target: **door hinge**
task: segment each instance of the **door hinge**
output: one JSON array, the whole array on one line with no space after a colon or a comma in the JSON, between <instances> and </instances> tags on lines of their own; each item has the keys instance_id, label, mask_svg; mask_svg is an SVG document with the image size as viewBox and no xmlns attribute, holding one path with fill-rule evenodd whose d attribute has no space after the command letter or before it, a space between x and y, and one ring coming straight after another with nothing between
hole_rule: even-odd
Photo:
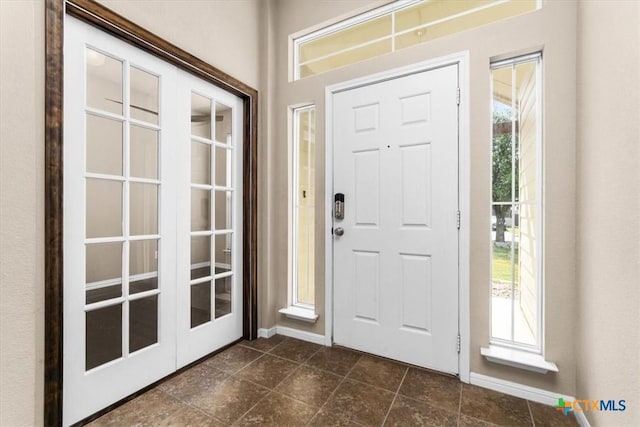
<instances>
[{"instance_id":1,"label":"door hinge","mask_svg":"<svg viewBox=\"0 0 640 427\"><path fill-rule=\"evenodd\" d=\"M460 210L458 210L456 216L456 222L457 228L459 231L461 224L461 214Z\"/></svg>"},{"instance_id":2,"label":"door hinge","mask_svg":"<svg viewBox=\"0 0 640 427\"><path fill-rule=\"evenodd\" d=\"M457 353L460 353L461 349L461 338L459 334L458 333L457 338L456 345Z\"/></svg>"},{"instance_id":3,"label":"door hinge","mask_svg":"<svg viewBox=\"0 0 640 427\"><path fill-rule=\"evenodd\" d=\"M460 105L461 93L459 86L456 91L456 101L458 106Z\"/></svg>"}]
</instances>

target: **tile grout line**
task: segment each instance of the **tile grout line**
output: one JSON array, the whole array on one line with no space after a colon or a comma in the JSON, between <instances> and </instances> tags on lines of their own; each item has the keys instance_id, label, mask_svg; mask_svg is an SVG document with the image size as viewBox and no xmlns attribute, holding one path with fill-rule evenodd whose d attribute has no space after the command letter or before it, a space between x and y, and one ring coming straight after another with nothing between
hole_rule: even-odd
<instances>
[{"instance_id":1,"label":"tile grout line","mask_svg":"<svg viewBox=\"0 0 640 427\"><path fill-rule=\"evenodd\" d=\"M260 384L237 377L236 375L247 367L265 356L267 353L261 352L264 353L241 368L231 373L222 370L214 367L207 363L214 359L212 358L202 362L203 365L220 372L227 376L217 385L213 389L218 388L220 384L224 383L232 379L235 380L243 380L248 382L257 387L267 390L267 394L263 397L269 396L270 389ZM161 390L162 392L187 405L198 410L214 420L221 422L226 425L226 422L216 417L212 414L204 409L184 400L174 396L167 392Z\"/></svg>"},{"instance_id":2,"label":"tile grout line","mask_svg":"<svg viewBox=\"0 0 640 427\"><path fill-rule=\"evenodd\" d=\"M303 404L310 407L315 408L320 408L315 406L282 392L274 389L285 381L297 371L308 366L300 364L293 372L286 377L272 389L269 388L250 380L242 378L234 377L235 379L247 382L251 384L268 390L268 391L290 399Z\"/></svg>"},{"instance_id":3,"label":"tile grout line","mask_svg":"<svg viewBox=\"0 0 640 427\"><path fill-rule=\"evenodd\" d=\"M214 421L223 422L223 421L217 418L203 409L183 399L173 395L170 393L160 388L156 388L156 390L168 397L190 408L195 410L205 416L205 417L213 419ZM167 418L179 412L181 408L169 414ZM229 376L222 381L226 381L226 380L231 377Z\"/></svg>"},{"instance_id":4,"label":"tile grout line","mask_svg":"<svg viewBox=\"0 0 640 427\"><path fill-rule=\"evenodd\" d=\"M344 375L337 374L337 373L314 366L306 363L310 358L300 364L304 365L303 366L323 372L334 376L347 378L351 372L352 368ZM354 378L349 378L349 380L383 391L388 392L394 393L390 390L371 384L364 382ZM368 354L354 351L354 353L360 356L357 360L356 365L360 360L360 358ZM399 362L396 362L400 365L407 369L412 368L403 364Z\"/></svg>"},{"instance_id":5,"label":"tile grout line","mask_svg":"<svg viewBox=\"0 0 640 427\"><path fill-rule=\"evenodd\" d=\"M300 362L295 369L293 369L291 373L285 376L281 381L276 384L271 388L261 385L252 381L241 378L237 378L237 379L246 381L252 384L257 385L268 390L268 393L257 401L251 408L240 416L236 421L231 424L236 425L240 421L257 406L269 396L273 393L282 394L275 391L274 389L290 377L303 366ZM280 358L289 361L288 359ZM279 343L279 345L283 343Z\"/></svg>"},{"instance_id":6,"label":"tile grout line","mask_svg":"<svg viewBox=\"0 0 640 427\"><path fill-rule=\"evenodd\" d=\"M308 361L321 351L325 347L323 346L308 358L300 362L290 359L274 354L269 353L265 353L261 356L267 355L290 362L299 364L312 369L335 376L342 377L347 375L341 375L331 371L309 364ZM346 350L359 356L358 362L361 356L366 355L356 351ZM370 386L377 388L381 390L390 391L373 385ZM354 379L353 381L360 382L358 383L369 385L369 384L359 381ZM246 366L241 369L242 371ZM349 371L347 374L351 372Z\"/></svg>"},{"instance_id":7,"label":"tile grout line","mask_svg":"<svg viewBox=\"0 0 640 427\"><path fill-rule=\"evenodd\" d=\"M401 380L397 388L391 403L388 409L382 422L381 427L382 425L383 427L387 420L393 406L399 394L400 389L408 373L410 367L406 367L405 371Z\"/></svg>"},{"instance_id":8,"label":"tile grout line","mask_svg":"<svg viewBox=\"0 0 640 427\"><path fill-rule=\"evenodd\" d=\"M312 358L322 350L323 346L319 346L319 348L315 350L312 354L301 361L296 361L294 362L299 363L306 366L306 362ZM272 355L272 356L281 358L287 360L294 360L292 359L288 359L284 357L274 354L269 353Z\"/></svg>"},{"instance_id":9,"label":"tile grout line","mask_svg":"<svg viewBox=\"0 0 640 427\"><path fill-rule=\"evenodd\" d=\"M526 400L529 413L530 417L530 419L532 427L535 427L535 420L533 416L532 409L529 400Z\"/></svg>"},{"instance_id":10,"label":"tile grout line","mask_svg":"<svg viewBox=\"0 0 640 427\"><path fill-rule=\"evenodd\" d=\"M307 365L306 362L316 355L321 349L322 351L323 346L320 346L320 348L314 351L315 352L308 357L301 361L296 361L298 360L290 359L270 352L273 350L284 342L284 341L277 345L267 352L261 351L264 354L260 357L267 355L281 359L287 361L296 363L307 366L311 366L312 365ZM250 348L252 347L248 347L244 346L246 348ZM259 351L261 350L257 350L255 351ZM242 344L237 344L240 345Z\"/></svg>"},{"instance_id":11,"label":"tile grout line","mask_svg":"<svg viewBox=\"0 0 640 427\"><path fill-rule=\"evenodd\" d=\"M278 386L291 376L303 366L309 366L304 364L305 361L316 355L322 348L322 346L307 358L300 362L273 354L269 353L265 353L252 361L240 369L229 375L234 377L240 379L270 390L271 391L275 391L275 388ZM283 360L290 363L293 363L297 365L294 370L274 386L275 387L270 388L255 382L241 377L235 377L235 376L255 362L260 359L267 355L276 358ZM272 350L274 349L284 342L284 341L270 349ZM283 395L283 393L278 393Z\"/></svg>"},{"instance_id":12,"label":"tile grout line","mask_svg":"<svg viewBox=\"0 0 640 427\"><path fill-rule=\"evenodd\" d=\"M145 396L148 393L153 391L157 391L162 394L180 404L185 404L186 406L186 402L158 388L154 388L146 392L142 395L137 397ZM169 418L179 412L182 408L177 408L177 409L169 413L166 418ZM208 416L208 413L204 415ZM136 400L134 399L129 402ZM108 412L111 413L112 411Z\"/></svg>"},{"instance_id":13,"label":"tile grout line","mask_svg":"<svg viewBox=\"0 0 640 427\"><path fill-rule=\"evenodd\" d=\"M238 345L266 354L270 353L271 351L289 339L288 337L284 337L283 340L267 350L258 349L249 345L243 343L246 341L241 341L241 342L236 345ZM254 341L257 341L261 339L271 339L269 338L259 338Z\"/></svg>"},{"instance_id":14,"label":"tile grout line","mask_svg":"<svg viewBox=\"0 0 640 427\"><path fill-rule=\"evenodd\" d=\"M360 350L349 348L338 345L333 347L366 356L397 364L411 369L411 368L426 372L440 376L453 379L460 381L459 375L455 375L444 372L438 371L434 369L418 365L409 363L383 356L372 353L368 353Z\"/></svg>"},{"instance_id":15,"label":"tile grout line","mask_svg":"<svg viewBox=\"0 0 640 427\"><path fill-rule=\"evenodd\" d=\"M351 368L345 375L341 375L334 372L311 365L306 363L315 355L323 349L321 348L309 358L302 362L296 362L306 367L334 376L346 378L351 372ZM416 369L421 370L447 378L450 376L424 368L418 367L389 359L383 358L379 358L391 363L395 363L404 368L408 371L410 369ZM388 389L353 378L348 378L350 380L359 384L374 388L381 391L395 393ZM371 356L370 354L348 349L341 347L339 347L360 356L356 362L356 364L360 361L360 357L369 356L378 358L378 356ZM425 402L434 407L447 410L447 408L443 408L430 402ZM284 358L273 354L272 356L292 362L294 360ZM414 400L422 402L420 399L416 399L406 395L400 394L401 396L410 398Z\"/></svg>"},{"instance_id":16,"label":"tile grout line","mask_svg":"<svg viewBox=\"0 0 640 427\"><path fill-rule=\"evenodd\" d=\"M230 376L234 376L238 374L259 360L263 358L268 354L266 353L264 353L264 354L258 357L247 364L241 368L237 370L232 374L230 374Z\"/></svg>"},{"instance_id":17,"label":"tile grout line","mask_svg":"<svg viewBox=\"0 0 640 427\"><path fill-rule=\"evenodd\" d=\"M264 397L268 396L270 390L266 387L262 385L235 377L233 374L228 374L228 377L223 380L219 385L215 386L214 389L218 388L220 384L227 382L227 381L232 380L240 381L241 380L246 381L262 389L266 389L267 393ZM216 417L205 409L197 406L188 402L183 401L188 405L197 409L204 413L211 418L218 421L222 422L223 424L227 424L226 422ZM239 420L239 419L235 421L237 422Z\"/></svg>"},{"instance_id":18,"label":"tile grout line","mask_svg":"<svg viewBox=\"0 0 640 427\"><path fill-rule=\"evenodd\" d=\"M458 419L457 423L458 427L460 427L461 422L461 418L462 414L461 415L462 400L463 386L461 382L460 387L459 403L458 412Z\"/></svg>"},{"instance_id":19,"label":"tile grout line","mask_svg":"<svg viewBox=\"0 0 640 427\"><path fill-rule=\"evenodd\" d=\"M362 381L354 378L348 378L348 379L361 385L364 385L378 390L396 394L392 390L386 389L382 387L368 383ZM406 369L408 373L408 366ZM322 372L326 372L330 373L331 372L325 371ZM406 396L402 395L402 396L407 397L409 396ZM347 376L344 377L347 378Z\"/></svg>"},{"instance_id":20,"label":"tile grout line","mask_svg":"<svg viewBox=\"0 0 640 427\"><path fill-rule=\"evenodd\" d=\"M231 426L237 425L238 421L239 422L249 413L259 404L264 400L271 394L272 390L268 389L267 390L268 392L262 397L252 406L245 412L233 422L232 421ZM250 383L253 384L255 383Z\"/></svg>"},{"instance_id":21,"label":"tile grout line","mask_svg":"<svg viewBox=\"0 0 640 427\"><path fill-rule=\"evenodd\" d=\"M287 379L303 366L303 365L298 363L297 365L290 374L288 374L279 382L272 388L266 386L256 382L252 380L241 377L237 377L235 376L236 374L241 372L244 368L233 374L229 376L232 377L237 380L245 381L253 385L255 385L268 390L269 391L274 391L275 388Z\"/></svg>"},{"instance_id":22,"label":"tile grout line","mask_svg":"<svg viewBox=\"0 0 640 427\"><path fill-rule=\"evenodd\" d=\"M291 396L284 393L280 391L273 389L272 392L273 393L277 394L284 397L303 404L312 408L319 409L319 407L308 403Z\"/></svg>"},{"instance_id":23,"label":"tile grout line","mask_svg":"<svg viewBox=\"0 0 640 427\"><path fill-rule=\"evenodd\" d=\"M310 367L304 363L309 360L317 354L323 347L321 346L311 354L311 355L300 362L295 361L276 355L269 353L271 356L285 360L285 361L297 363L298 365L291 373L284 378L271 389L271 393L272 392L291 399L295 401L306 405L313 408L317 408L317 407L308 403L295 398L284 393L276 390L277 387L285 382L286 380L304 367ZM279 345L283 343L277 344ZM277 347L276 345L274 349Z\"/></svg>"},{"instance_id":24,"label":"tile grout line","mask_svg":"<svg viewBox=\"0 0 640 427\"><path fill-rule=\"evenodd\" d=\"M335 394L336 392L344 382L347 378L347 377L352 371L363 356L361 355L360 355L353 365L341 380L323 404L309 421L306 425L307 426L311 423L327 404ZM350 419L350 421L354 422L359 425L361 425L361 424Z\"/></svg>"},{"instance_id":25,"label":"tile grout line","mask_svg":"<svg viewBox=\"0 0 640 427\"><path fill-rule=\"evenodd\" d=\"M205 416L219 422L223 423L225 422L217 418L211 414L200 408L188 402L184 401L182 401L184 404L193 409L201 413Z\"/></svg>"},{"instance_id":26,"label":"tile grout line","mask_svg":"<svg viewBox=\"0 0 640 427\"><path fill-rule=\"evenodd\" d=\"M186 406L199 412L205 416L219 422L223 422L214 416L203 409L195 405L190 402L172 394L164 390L160 386L153 389L167 396ZM221 382L221 383L225 381L231 377L231 375L223 371L216 369L218 371L222 373L227 376ZM179 410L171 414L172 415L178 412ZM205 365L210 368L215 369L215 368ZM200 366L199 364L195 366ZM204 361L202 364L204 365ZM217 387L216 385L214 389Z\"/></svg>"}]
</instances>

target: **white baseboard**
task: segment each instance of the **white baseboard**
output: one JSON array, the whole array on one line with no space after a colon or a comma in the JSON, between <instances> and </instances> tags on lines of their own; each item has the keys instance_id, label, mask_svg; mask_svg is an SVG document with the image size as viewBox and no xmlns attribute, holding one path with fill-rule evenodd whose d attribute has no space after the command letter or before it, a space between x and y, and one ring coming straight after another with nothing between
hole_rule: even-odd
<instances>
[{"instance_id":1,"label":"white baseboard","mask_svg":"<svg viewBox=\"0 0 640 427\"><path fill-rule=\"evenodd\" d=\"M317 344L324 345L325 343L325 336L318 334L304 331L288 327L280 326L276 326L276 334L282 335L310 342Z\"/></svg>"},{"instance_id":2,"label":"white baseboard","mask_svg":"<svg viewBox=\"0 0 640 427\"><path fill-rule=\"evenodd\" d=\"M257 332L258 338L269 338L275 335L276 335L276 327L271 327L273 328L259 328Z\"/></svg>"},{"instance_id":3,"label":"white baseboard","mask_svg":"<svg viewBox=\"0 0 640 427\"><path fill-rule=\"evenodd\" d=\"M276 326L269 328L262 328L258 329L258 338L269 338L277 334L289 337L322 345L325 345L325 336L318 334L304 331L288 327L280 326Z\"/></svg>"},{"instance_id":4,"label":"white baseboard","mask_svg":"<svg viewBox=\"0 0 640 427\"><path fill-rule=\"evenodd\" d=\"M556 405L559 398L563 398L568 401L575 401L574 397L532 387L472 372L470 375L470 380L471 384L497 391L507 394L547 405Z\"/></svg>"},{"instance_id":5,"label":"white baseboard","mask_svg":"<svg viewBox=\"0 0 640 427\"><path fill-rule=\"evenodd\" d=\"M575 397L532 387L480 374L471 372L470 379L471 384L535 402L551 406L557 405L558 399L562 397L567 401L576 401ZM573 411L574 415L581 427L590 427L590 426L583 412L581 411Z\"/></svg>"},{"instance_id":6,"label":"white baseboard","mask_svg":"<svg viewBox=\"0 0 640 427\"><path fill-rule=\"evenodd\" d=\"M574 410L573 412L579 425L582 427L590 427L590 424L584 412L585 411L579 410L581 411L576 411ZM580 407L579 403L577 407Z\"/></svg>"}]
</instances>

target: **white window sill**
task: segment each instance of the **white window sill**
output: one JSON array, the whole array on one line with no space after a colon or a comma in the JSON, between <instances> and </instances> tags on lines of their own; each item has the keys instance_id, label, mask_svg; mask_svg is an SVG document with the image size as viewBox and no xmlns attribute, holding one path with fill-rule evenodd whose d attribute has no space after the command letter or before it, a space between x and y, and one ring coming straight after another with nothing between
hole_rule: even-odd
<instances>
[{"instance_id":1,"label":"white window sill","mask_svg":"<svg viewBox=\"0 0 640 427\"><path fill-rule=\"evenodd\" d=\"M279 313L283 314L290 318L307 322L311 323L315 323L319 316L315 313L313 309L310 309L293 306L288 306L290 307L283 308L279 310Z\"/></svg>"},{"instance_id":2,"label":"white window sill","mask_svg":"<svg viewBox=\"0 0 640 427\"><path fill-rule=\"evenodd\" d=\"M555 363L545 360L542 355L505 347L490 345L490 346L481 348L481 353L488 361L535 372L545 374L550 371L555 372L559 371Z\"/></svg>"}]
</instances>

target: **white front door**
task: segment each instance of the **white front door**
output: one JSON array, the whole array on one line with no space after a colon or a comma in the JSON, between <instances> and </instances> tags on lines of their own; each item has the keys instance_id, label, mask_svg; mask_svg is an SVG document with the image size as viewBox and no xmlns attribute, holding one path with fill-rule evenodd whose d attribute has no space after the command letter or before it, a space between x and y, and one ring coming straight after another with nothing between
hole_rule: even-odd
<instances>
[{"instance_id":1,"label":"white front door","mask_svg":"<svg viewBox=\"0 0 640 427\"><path fill-rule=\"evenodd\" d=\"M458 107L457 103L458 65L451 65L333 94L333 193L344 193L344 219L333 218L334 236L334 343L341 345L449 373L458 373L457 337L458 333Z\"/></svg>"},{"instance_id":2,"label":"white front door","mask_svg":"<svg viewBox=\"0 0 640 427\"><path fill-rule=\"evenodd\" d=\"M73 18L65 18L64 189L64 253L63 424L71 425L242 336L242 229L242 100L130 45Z\"/></svg>"}]
</instances>

